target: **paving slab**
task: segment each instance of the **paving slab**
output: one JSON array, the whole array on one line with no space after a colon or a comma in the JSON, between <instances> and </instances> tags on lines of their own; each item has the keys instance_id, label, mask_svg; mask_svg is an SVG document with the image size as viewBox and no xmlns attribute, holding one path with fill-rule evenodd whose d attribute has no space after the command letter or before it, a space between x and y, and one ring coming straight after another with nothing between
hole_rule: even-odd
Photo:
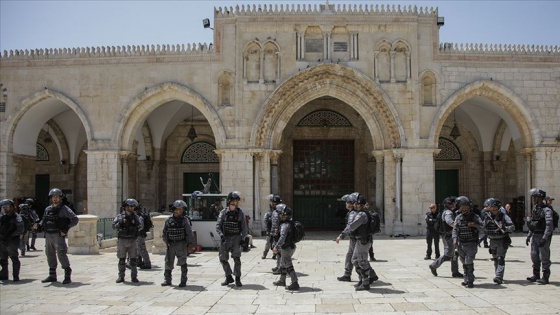
<instances>
[{"instance_id":1,"label":"paving slab","mask_svg":"<svg viewBox=\"0 0 560 315\"><path fill-rule=\"evenodd\" d=\"M189 279L186 288L177 287L181 268L176 268L173 273L173 287L162 287L164 255L151 255L153 270L139 270L139 283L131 283L128 269L124 283L116 284L118 258L109 250L97 255L69 255L73 272L73 284L63 286L60 282L45 284L39 281L48 275L43 239L38 239L39 251L29 252L22 258L21 281L17 283L10 281L0 281L0 314L129 314L328 314L454 314L560 314L560 256L560 239L554 238L552 244L553 259L551 282L548 286L531 283L524 279L532 273L529 249L525 244L525 233L513 234L513 247L509 249L506 259L505 283L498 286L491 281L494 276L493 263L487 250L480 247L475 262L475 287L471 289L461 286L462 279L452 278L448 261L438 269L439 277L434 277L428 268L430 261L424 260L426 243L424 237L391 238L378 236L373 243L378 261L370 263L381 279L372 284L369 291L356 292L353 285L358 281L356 273L352 274L352 282L338 282L335 277L342 275L348 240L337 244L333 240L338 232L309 232L306 239L299 243L294 258L294 266L298 274L301 290L289 291L271 284L279 277L270 272L275 263L272 259L261 259L264 239L254 238L255 249L242 255L243 287L221 286L224 276L216 251L197 252L188 257ZM59 281L63 279L63 271L59 267Z\"/></svg>"}]
</instances>

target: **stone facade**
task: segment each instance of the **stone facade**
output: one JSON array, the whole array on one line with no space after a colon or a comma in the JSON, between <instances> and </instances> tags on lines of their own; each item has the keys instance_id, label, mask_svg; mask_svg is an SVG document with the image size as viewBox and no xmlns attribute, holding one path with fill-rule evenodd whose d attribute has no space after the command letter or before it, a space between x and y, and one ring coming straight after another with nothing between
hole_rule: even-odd
<instances>
[{"instance_id":1,"label":"stone facade","mask_svg":"<svg viewBox=\"0 0 560 315\"><path fill-rule=\"evenodd\" d=\"M214 44L202 44L48 49L3 52L0 58L0 83L3 90L0 101L0 197L38 196L38 175L49 175L46 186L72 189L75 204L100 217L113 217L123 198L135 197L152 212L180 198L185 191L184 173L220 173L219 189L224 192L235 190L242 192L242 207L257 223L268 206L266 195L277 192L298 211L298 205L316 206L304 198L334 198L358 190L374 204L383 217L385 234L424 234L423 215L430 203L437 201L446 184L439 177L445 170L457 175L452 188L479 204L491 195L507 202L526 195L528 188L538 186L552 195L559 195L560 143L560 50L558 46L488 45L439 43L438 9L394 6L336 6L332 5L260 6L215 9ZM295 141L329 140L329 146L352 141L353 153L351 185L343 190L335 178L331 187L320 190L339 170L340 161L315 160L318 166L302 166L303 173L319 177L317 186L302 185L296 173ZM186 150L200 144L215 149L216 161L201 149L184 159ZM331 203L316 207L335 213ZM450 137L455 122L461 136ZM197 138L186 137L192 126L196 131ZM41 160L38 151L50 158Z\"/></svg>"}]
</instances>

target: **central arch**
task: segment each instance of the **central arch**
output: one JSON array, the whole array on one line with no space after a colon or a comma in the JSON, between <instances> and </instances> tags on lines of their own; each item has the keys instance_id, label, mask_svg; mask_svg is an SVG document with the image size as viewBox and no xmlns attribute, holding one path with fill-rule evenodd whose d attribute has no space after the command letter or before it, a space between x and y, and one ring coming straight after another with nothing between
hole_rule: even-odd
<instances>
[{"instance_id":1,"label":"central arch","mask_svg":"<svg viewBox=\"0 0 560 315\"><path fill-rule=\"evenodd\" d=\"M283 129L288 123L293 114L309 102L320 97L328 96L336 98L348 104L357 111L366 123L373 140L373 150L399 148L405 145L404 131L396 110L389 98L379 86L365 75L354 69L335 64L323 64L302 71L289 79L278 87L267 99L258 114L252 129L251 142L255 148L272 149L278 149Z\"/></svg>"}]
</instances>

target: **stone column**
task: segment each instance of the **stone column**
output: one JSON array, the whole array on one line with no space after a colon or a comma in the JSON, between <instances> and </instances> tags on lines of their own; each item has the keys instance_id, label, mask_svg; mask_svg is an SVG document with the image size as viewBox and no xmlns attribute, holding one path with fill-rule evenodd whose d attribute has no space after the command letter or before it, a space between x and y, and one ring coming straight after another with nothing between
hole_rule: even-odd
<instances>
[{"instance_id":1,"label":"stone column","mask_svg":"<svg viewBox=\"0 0 560 315\"><path fill-rule=\"evenodd\" d=\"M404 54L406 54L406 73L407 77L406 77L407 82L410 82L411 74L411 61L410 52L408 51Z\"/></svg>"},{"instance_id":2,"label":"stone column","mask_svg":"<svg viewBox=\"0 0 560 315\"><path fill-rule=\"evenodd\" d=\"M264 70L265 56L264 51L261 50L259 54L259 83L264 83Z\"/></svg>"},{"instance_id":3,"label":"stone column","mask_svg":"<svg viewBox=\"0 0 560 315\"><path fill-rule=\"evenodd\" d=\"M98 217L94 215L89 215L78 215L79 221L78 225L70 229L68 235L68 253L73 254L82 254L86 255L93 254L99 254L99 245L97 239L97 225Z\"/></svg>"},{"instance_id":4,"label":"stone column","mask_svg":"<svg viewBox=\"0 0 560 315\"><path fill-rule=\"evenodd\" d=\"M88 181L87 186L88 213L96 215L103 218L115 217L122 201L120 158L120 153L116 150L99 150L91 149L85 151L87 155L87 177Z\"/></svg>"},{"instance_id":5,"label":"stone column","mask_svg":"<svg viewBox=\"0 0 560 315\"><path fill-rule=\"evenodd\" d=\"M534 149L528 148L530 149L524 149L521 151L524 157L525 163L525 187L524 191L525 199L525 218L530 217L531 207L531 197L528 192L533 187L532 179L533 155ZM523 223L523 231L526 232L528 231L527 225Z\"/></svg>"},{"instance_id":6,"label":"stone column","mask_svg":"<svg viewBox=\"0 0 560 315\"><path fill-rule=\"evenodd\" d=\"M165 254L166 250L166 246L164 242L162 237L162 233L165 222L171 215L160 215L152 217L153 226L153 232L152 254Z\"/></svg>"},{"instance_id":7,"label":"stone column","mask_svg":"<svg viewBox=\"0 0 560 315\"><path fill-rule=\"evenodd\" d=\"M394 235L399 235L404 234L402 218L402 164L403 154L394 152L393 155L395 162L395 205L394 228Z\"/></svg>"},{"instance_id":8,"label":"stone column","mask_svg":"<svg viewBox=\"0 0 560 315\"><path fill-rule=\"evenodd\" d=\"M373 154L376 164L376 179L375 202L376 202L375 206L378 211L382 216L382 217L385 222L384 207L384 189L383 185L384 181L384 153L381 151L374 151Z\"/></svg>"},{"instance_id":9,"label":"stone column","mask_svg":"<svg viewBox=\"0 0 560 315\"><path fill-rule=\"evenodd\" d=\"M240 207L247 214L252 215L253 211L253 202L254 194L253 190L254 184L253 161L253 157L252 155L255 151L244 149L223 149L213 151L220 156L220 177L222 192L227 194L232 191L239 191L241 195Z\"/></svg>"},{"instance_id":10,"label":"stone column","mask_svg":"<svg viewBox=\"0 0 560 315\"><path fill-rule=\"evenodd\" d=\"M10 184L15 181L15 168L13 164L13 153L5 152L0 152L0 195L2 198L6 198L10 196L15 196L15 192L14 185Z\"/></svg>"},{"instance_id":11,"label":"stone column","mask_svg":"<svg viewBox=\"0 0 560 315\"><path fill-rule=\"evenodd\" d=\"M376 83L379 83L379 76L378 63L378 59L379 51L374 51L374 78Z\"/></svg>"},{"instance_id":12,"label":"stone column","mask_svg":"<svg viewBox=\"0 0 560 315\"><path fill-rule=\"evenodd\" d=\"M391 83L395 83L396 82L394 74L395 74L395 64L394 66L395 61L395 57L396 53L395 51L391 51L390 54L390 81Z\"/></svg>"}]
</instances>

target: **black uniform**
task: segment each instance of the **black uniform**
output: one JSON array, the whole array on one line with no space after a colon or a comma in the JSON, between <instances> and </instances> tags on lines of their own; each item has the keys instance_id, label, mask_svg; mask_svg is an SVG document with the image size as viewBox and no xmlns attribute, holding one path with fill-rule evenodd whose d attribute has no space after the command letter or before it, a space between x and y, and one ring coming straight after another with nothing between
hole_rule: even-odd
<instances>
[{"instance_id":1,"label":"black uniform","mask_svg":"<svg viewBox=\"0 0 560 315\"><path fill-rule=\"evenodd\" d=\"M12 210L10 214L5 214L0 217L0 263L1 267L0 276L0 280L8 280L8 258L10 258L12 262L13 274L13 281L19 281L20 263L18 256L19 256L18 249L21 237L24 230L24 225L21 216Z\"/></svg>"},{"instance_id":2,"label":"black uniform","mask_svg":"<svg viewBox=\"0 0 560 315\"><path fill-rule=\"evenodd\" d=\"M438 212L432 213L431 211L427 211L425 216L426 226L427 231L426 232L426 240L427 244L426 259L431 259L432 251L432 242L435 249L435 257L437 260L440 256L439 244L440 234L436 231L434 226Z\"/></svg>"}]
</instances>

